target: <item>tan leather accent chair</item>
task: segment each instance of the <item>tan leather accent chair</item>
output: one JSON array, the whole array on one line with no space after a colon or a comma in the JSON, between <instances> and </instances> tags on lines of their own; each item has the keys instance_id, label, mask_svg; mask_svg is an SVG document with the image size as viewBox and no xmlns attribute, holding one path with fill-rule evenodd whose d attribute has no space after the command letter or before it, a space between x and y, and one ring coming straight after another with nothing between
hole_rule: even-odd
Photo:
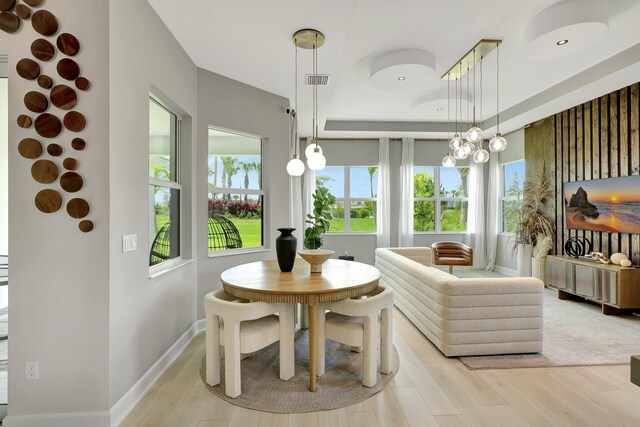
<instances>
[{"instance_id":1,"label":"tan leather accent chair","mask_svg":"<svg viewBox=\"0 0 640 427\"><path fill-rule=\"evenodd\" d=\"M473 263L473 249L465 244L457 242L436 242L431 245L432 250L433 264L436 265L449 265L449 274L453 274L453 266L471 266Z\"/></svg>"}]
</instances>

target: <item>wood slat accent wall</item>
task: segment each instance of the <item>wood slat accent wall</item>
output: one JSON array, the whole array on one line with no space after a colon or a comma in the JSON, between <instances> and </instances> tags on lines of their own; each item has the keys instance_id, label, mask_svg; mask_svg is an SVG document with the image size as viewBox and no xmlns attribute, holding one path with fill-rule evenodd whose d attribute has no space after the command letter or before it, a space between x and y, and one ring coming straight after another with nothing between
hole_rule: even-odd
<instances>
[{"instance_id":1,"label":"wood slat accent wall","mask_svg":"<svg viewBox=\"0 0 640 427\"><path fill-rule=\"evenodd\" d=\"M555 185L557 194L554 205L548 207L556 216L557 237L555 244L556 254L564 254L564 241L573 236L585 237L592 241L595 251L603 252L607 257L616 251L627 254L634 264L640 264L640 234L634 234L599 232L567 229L564 216L564 205L562 193L563 183L569 181L577 181L640 174L640 101L639 90L640 84L636 84L616 91L534 123L525 130L525 157L528 177L535 170L545 166Z\"/></svg>"}]
</instances>

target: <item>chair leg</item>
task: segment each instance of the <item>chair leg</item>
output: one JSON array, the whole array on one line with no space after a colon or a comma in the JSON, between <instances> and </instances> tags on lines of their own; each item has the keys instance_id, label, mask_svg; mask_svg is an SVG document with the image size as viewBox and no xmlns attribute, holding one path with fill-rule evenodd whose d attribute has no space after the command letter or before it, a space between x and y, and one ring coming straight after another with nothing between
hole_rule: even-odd
<instances>
[{"instance_id":1,"label":"chair leg","mask_svg":"<svg viewBox=\"0 0 640 427\"><path fill-rule=\"evenodd\" d=\"M236 398L241 394L240 345L240 321L225 319L224 330L225 367L225 391L226 395L232 398Z\"/></svg>"},{"instance_id":2,"label":"chair leg","mask_svg":"<svg viewBox=\"0 0 640 427\"><path fill-rule=\"evenodd\" d=\"M309 328L308 309L308 305L306 304L300 304L300 311L301 309L300 318L300 323L301 329L305 329L305 330Z\"/></svg>"},{"instance_id":3,"label":"chair leg","mask_svg":"<svg viewBox=\"0 0 640 427\"><path fill-rule=\"evenodd\" d=\"M453 275L453 265L449 265L449 274Z\"/></svg>"},{"instance_id":4,"label":"chair leg","mask_svg":"<svg viewBox=\"0 0 640 427\"><path fill-rule=\"evenodd\" d=\"M325 371L325 310L321 307L317 308L316 325L316 376L320 376L324 375Z\"/></svg>"},{"instance_id":5,"label":"chair leg","mask_svg":"<svg viewBox=\"0 0 640 427\"><path fill-rule=\"evenodd\" d=\"M283 307L279 312L279 351L280 373L280 379L284 380L288 380L294 376L295 372L294 338L295 322L295 315L293 306L289 305Z\"/></svg>"},{"instance_id":6,"label":"chair leg","mask_svg":"<svg viewBox=\"0 0 640 427\"><path fill-rule=\"evenodd\" d=\"M377 382L377 365L378 357L377 344L379 337L379 324L376 312L374 316L370 315L364 316L364 344L363 342L364 351L363 360L364 358L363 369L363 385L366 387L373 387Z\"/></svg>"},{"instance_id":7,"label":"chair leg","mask_svg":"<svg viewBox=\"0 0 640 427\"><path fill-rule=\"evenodd\" d=\"M212 386L214 386L220 383L220 364L219 349L220 345L219 326L219 317L212 314L206 316L206 343L205 347L206 351L206 383Z\"/></svg>"},{"instance_id":8,"label":"chair leg","mask_svg":"<svg viewBox=\"0 0 640 427\"><path fill-rule=\"evenodd\" d=\"M381 320L380 343L380 371L385 374L391 373L392 369L393 347L393 318L392 307L386 307L381 310Z\"/></svg>"}]
</instances>

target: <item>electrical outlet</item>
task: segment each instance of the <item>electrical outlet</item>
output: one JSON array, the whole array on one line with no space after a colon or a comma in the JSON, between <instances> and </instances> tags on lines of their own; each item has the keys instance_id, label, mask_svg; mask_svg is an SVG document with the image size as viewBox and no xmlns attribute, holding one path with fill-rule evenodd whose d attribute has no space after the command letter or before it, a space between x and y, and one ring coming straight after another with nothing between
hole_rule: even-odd
<instances>
[{"instance_id":1,"label":"electrical outlet","mask_svg":"<svg viewBox=\"0 0 640 427\"><path fill-rule=\"evenodd\" d=\"M34 380L39 378L39 376L38 361L27 361L26 364L26 379L29 380Z\"/></svg>"},{"instance_id":2,"label":"electrical outlet","mask_svg":"<svg viewBox=\"0 0 640 427\"><path fill-rule=\"evenodd\" d=\"M122 238L122 252L124 253L137 250L137 234L132 234L130 235L123 235Z\"/></svg>"}]
</instances>

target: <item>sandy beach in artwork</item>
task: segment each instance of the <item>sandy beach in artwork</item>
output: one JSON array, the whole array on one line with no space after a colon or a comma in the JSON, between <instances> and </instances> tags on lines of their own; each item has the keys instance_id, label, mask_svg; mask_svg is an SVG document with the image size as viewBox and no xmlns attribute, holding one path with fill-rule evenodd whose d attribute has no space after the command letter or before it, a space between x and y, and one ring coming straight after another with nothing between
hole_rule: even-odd
<instances>
[{"instance_id":1,"label":"sandy beach in artwork","mask_svg":"<svg viewBox=\"0 0 640 427\"><path fill-rule=\"evenodd\" d=\"M598 218L588 218L576 208L566 208L566 219L570 229L571 228L607 232L614 232L618 233L622 232L629 233L640 233L640 225L635 224L617 219L613 216L599 215Z\"/></svg>"}]
</instances>

